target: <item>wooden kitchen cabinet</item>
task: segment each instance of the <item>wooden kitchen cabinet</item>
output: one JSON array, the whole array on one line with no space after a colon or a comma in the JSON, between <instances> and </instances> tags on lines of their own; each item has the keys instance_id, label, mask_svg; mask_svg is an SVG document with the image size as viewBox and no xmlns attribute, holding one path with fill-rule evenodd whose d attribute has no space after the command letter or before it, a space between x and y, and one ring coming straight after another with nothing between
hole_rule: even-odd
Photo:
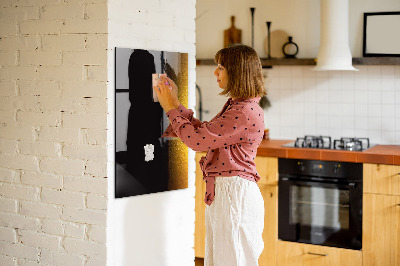
<instances>
[{"instance_id":1,"label":"wooden kitchen cabinet","mask_svg":"<svg viewBox=\"0 0 400 266\"><path fill-rule=\"evenodd\" d=\"M195 257L204 258L205 254L205 205L204 198L206 189L205 184L203 180L203 174L199 166L199 162L202 156L204 156L207 154L204 152L197 152L195 156L196 166L196 177L195 184L196 188L195 199Z\"/></svg>"},{"instance_id":2,"label":"wooden kitchen cabinet","mask_svg":"<svg viewBox=\"0 0 400 266\"><path fill-rule=\"evenodd\" d=\"M395 165L373 164L369 164L365 163L363 166L363 193L373 193L389 195L400 195L400 166Z\"/></svg>"},{"instance_id":3,"label":"wooden kitchen cabinet","mask_svg":"<svg viewBox=\"0 0 400 266\"><path fill-rule=\"evenodd\" d=\"M283 241L277 241L277 266L348 266L362 266L362 253L361 251L346 249L322 246L291 242Z\"/></svg>"},{"instance_id":4,"label":"wooden kitchen cabinet","mask_svg":"<svg viewBox=\"0 0 400 266\"><path fill-rule=\"evenodd\" d=\"M278 186L259 185L260 190L262 194L264 201L264 207L265 211L264 218L264 228L263 233L264 249L259 259L259 266L267 266L276 265L276 254L277 232L277 227L278 219L277 221L278 205Z\"/></svg>"},{"instance_id":5,"label":"wooden kitchen cabinet","mask_svg":"<svg viewBox=\"0 0 400 266\"><path fill-rule=\"evenodd\" d=\"M278 183L278 158L271 157L257 156L256 155L255 162L257 170L257 171L262 178L258 181L259 186L260 185L277 185Z\"/></svg>"},{"instance_id":6,"label":"wooden kitchen cabinet","mask_svg":"<svg viewBox=\"0 0 400 266\"><path fill-rule=\"evenodd\" d=\"M364 164L363 171L364 182L363 187L364 192L363 197L363 265L368 266L381 265L400 266L400 166L393 165L373 164Z\"/></svg>"},{"instance_id":7,"label":"wooden kitchen cabinet","mask_svg":"<svg viewBox=\"0 0 400 266\"><path fill-rule=\"evenodd\" d=\"M364 210L363 215L363 266L376 265L400 266L400 196L373 194L365 193L363 197Z\"/></svg>"}]
</instances>

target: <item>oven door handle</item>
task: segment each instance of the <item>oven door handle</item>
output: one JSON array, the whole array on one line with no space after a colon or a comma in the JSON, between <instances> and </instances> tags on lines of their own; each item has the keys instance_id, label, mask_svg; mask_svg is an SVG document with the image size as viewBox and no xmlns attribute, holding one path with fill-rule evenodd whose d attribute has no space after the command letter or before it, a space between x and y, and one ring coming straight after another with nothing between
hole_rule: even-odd
<instances>
[{"instance_id":1,"label":"oven door handle","mask_svg":"<svg viewBox=\"0 0 400 266\"><path fill-rule=\"evenodd\" d=\"M283 177L279 179L284 182L288 182L294 185L313 186L321 187L336 188L352 189L356 188L356 183L354 182L347 182L327 181L323 181L307 180L295 178L294 178Z\"/></svg>"}]
</instances>

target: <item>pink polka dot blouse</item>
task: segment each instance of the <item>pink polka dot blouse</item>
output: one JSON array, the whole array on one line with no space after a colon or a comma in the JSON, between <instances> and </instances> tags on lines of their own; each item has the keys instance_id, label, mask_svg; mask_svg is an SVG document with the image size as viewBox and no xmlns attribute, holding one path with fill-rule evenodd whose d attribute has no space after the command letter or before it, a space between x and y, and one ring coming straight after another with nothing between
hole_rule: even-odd
<instances>
[{"instance_id":1,"label":"pink polka dot blouse","mask_svg":"<svg viewBox=\"0 0 400 266\"><path fill-rule=\"evenodd\" d=\"M238 176L257 183L260 178L254 162L258 148L263 138L264 130L264 114L262 109L258 104L260 97L255 97L246 99L235 99L229 98L225 104L221 112L216 115L212 120L203 122L193 117L193 111L185 108L182 104L176 109L172 109L166 113L171 123L165 131L162 137L179 137L184 144L195 151L207 151L207 155L202 157L200 161L200 165L206 185L205 203L209 205L213 202L215 194L214 187L215 176Z\"/></svg>"}]
</instances>

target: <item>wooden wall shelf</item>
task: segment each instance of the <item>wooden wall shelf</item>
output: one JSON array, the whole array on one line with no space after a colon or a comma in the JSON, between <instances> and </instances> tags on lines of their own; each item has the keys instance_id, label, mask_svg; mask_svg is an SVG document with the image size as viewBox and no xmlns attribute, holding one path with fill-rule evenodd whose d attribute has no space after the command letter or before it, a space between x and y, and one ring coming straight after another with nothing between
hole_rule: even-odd
<instances>
[{"instance_id":1,"label":"wooden wall shelf","mask_svg":"<svg viewBox=\"0 0 400 266\"><path fill-rule=\"evenodd\" d=\"M278 65L316 65L316 59L312 58L275 58L271 59L261 58L261 62L263 67L270 67ZM352 61L353 65L400 65L400 57L363 57L359 58L353 58ZM213 59L196 59L196 65L216 65Z\"/></svg>"}]
</instances>

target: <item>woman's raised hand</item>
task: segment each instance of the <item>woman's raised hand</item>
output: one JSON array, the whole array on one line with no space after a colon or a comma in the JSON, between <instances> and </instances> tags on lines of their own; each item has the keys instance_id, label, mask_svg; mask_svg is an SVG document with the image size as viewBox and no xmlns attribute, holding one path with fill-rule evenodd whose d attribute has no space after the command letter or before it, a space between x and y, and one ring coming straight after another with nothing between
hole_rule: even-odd
<instances>
[{"instance_id":1,"label":"woman's raised hand","mask_svg":"<svg viewBox=\"0 0 400 266\"><path fill-rule=\"evenodd\" d=\"M180 104L178 97L178 88L176 84L175 84L173 80L167 77L162 76L160 79L160 83L161 82L164 84L166 84L166 82L171 89L171 99L173 104L175 108L178 108Z\"/></svg>"}]
</instances>

